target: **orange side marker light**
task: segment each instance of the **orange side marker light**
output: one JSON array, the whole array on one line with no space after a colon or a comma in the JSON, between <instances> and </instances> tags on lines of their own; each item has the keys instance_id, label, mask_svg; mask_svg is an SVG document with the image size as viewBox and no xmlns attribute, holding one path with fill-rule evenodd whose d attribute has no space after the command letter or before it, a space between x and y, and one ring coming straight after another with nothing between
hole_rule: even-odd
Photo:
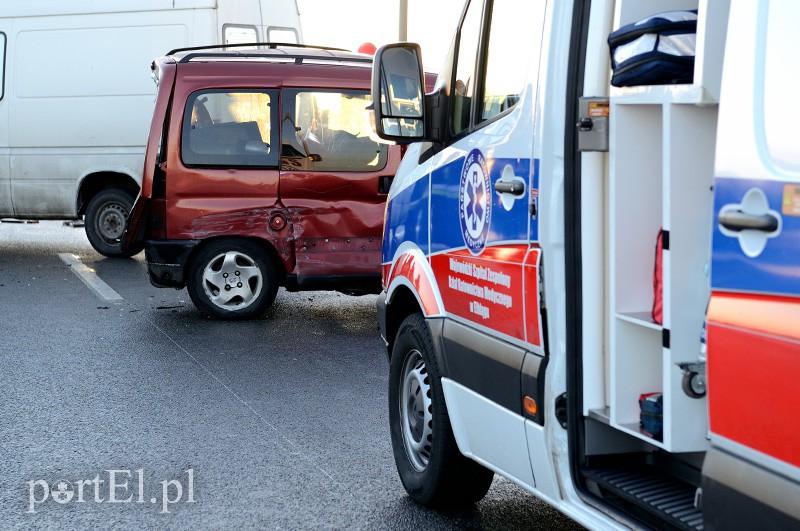
<instances>
[{"instance_id":1,"label":"orange side marker light","mask_svg":"<svg viewBox=\"0 0 800 531\"><path fill-rule=\"evenodd\" d=\"M535 400L529 396L525 396L523 400L523 404L525 411L531 415L536 415L538 411L538 407Z\"/></svg>"}]
</instances>

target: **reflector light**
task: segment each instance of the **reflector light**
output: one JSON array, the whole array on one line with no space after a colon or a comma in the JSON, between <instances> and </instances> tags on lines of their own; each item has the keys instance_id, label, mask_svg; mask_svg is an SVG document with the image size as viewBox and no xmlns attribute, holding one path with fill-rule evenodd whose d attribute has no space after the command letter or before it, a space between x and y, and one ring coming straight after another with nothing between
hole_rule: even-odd
<instances>
[{"instance_id":1,"label":"reflector light","mask_svg":"<svg viewBox=\"0 0 800 531\"><path fill-rule=\"evenodd\" d=\"M538 408L535 400L529 396L525 396L523 400L523 404L525 411L531 415L537 415Z\"/></svg>"}]
</instances>

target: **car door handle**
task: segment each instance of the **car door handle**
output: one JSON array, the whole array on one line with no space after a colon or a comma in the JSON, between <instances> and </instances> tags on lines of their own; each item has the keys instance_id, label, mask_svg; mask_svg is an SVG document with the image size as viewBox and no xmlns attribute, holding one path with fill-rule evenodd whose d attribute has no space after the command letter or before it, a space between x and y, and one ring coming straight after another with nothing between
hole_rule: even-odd
<instances>
[{"instance_id":1,"label":"car door handle","mask_svg":"<svg viewBox=\"0 0 800 531\"><path fill-rule=\"evenodd\" d=\"M775 232L779 226L779 220L774 216L768 213L759 215L745 213L740 210L726 210L720 212L718 219L721 226L729 230L735 232L739 232L743 230L756 230L766 232Z\"/></svg>"},{"instance_id":2,"label":"car door handle","mask_svg":"<svg viewBox=\"0 0 800 531\"><path fill-rule=\"evenodd\" d=\"M378 193L384 195L389 193L394 176L380 176L378 182Z\"/></svg>"},{"instance_id":3,"label":"car door handle","mask_svg":"<svg viewBox=\"0 0 800 531\"><path fill-rule=\"evenodd\" d=\"M524 194L525 190L525 183L519 180L515 180L513 181L499 181L495 183L495 190L499 193L507 193L516 196L520 196Z\"/></svg>"}]
</instances>

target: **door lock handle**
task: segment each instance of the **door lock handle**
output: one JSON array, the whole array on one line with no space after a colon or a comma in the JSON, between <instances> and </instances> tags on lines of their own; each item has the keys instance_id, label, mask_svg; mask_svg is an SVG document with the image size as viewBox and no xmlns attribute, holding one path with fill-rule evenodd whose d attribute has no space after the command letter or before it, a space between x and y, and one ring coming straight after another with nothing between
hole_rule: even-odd
<instances>
[{"instance_id":1,"label":"door lock handle","mask_svg":"<svg viewBox=\"0 0 800 531\"><path fill-rule=\"evenodd\" d=\"M779 226L779 220L774 216L767 213L759 215L752 214L748 214L740 210L732 210L727 210L721 211L718 217L720 225L726 229L735 232L739 232L745 230L756 230L764 232L775 232Z\"/></svg>"},{"instance_id":2,"label":"door lock handle","mask_svg":"<svg viewBox=\"0 0 800 531\"><path fill-rule=\"evenodd\" d=\"M495 183L495 190L499 193L507 193L516 196L520 196L524 194L525 190L525 184L520 180L516 180L512 181L499 181Z\"/></svg>"},{"instance_id":3,"label":"door lock handle","mask_svg":"<svg viewBox=\"0 0 800 531\"><path fill-rule=\"evenodd\" d=\"M378 193L384 195L389 193L394 176L380 176L378 183Z\"/></svg>"}]
</instances>

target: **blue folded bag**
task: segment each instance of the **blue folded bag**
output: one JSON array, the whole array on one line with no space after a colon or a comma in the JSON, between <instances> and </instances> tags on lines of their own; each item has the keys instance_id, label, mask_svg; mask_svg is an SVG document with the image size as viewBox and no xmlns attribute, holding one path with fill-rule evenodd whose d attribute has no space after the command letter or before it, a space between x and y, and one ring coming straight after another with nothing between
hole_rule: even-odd
<instances>
[{"instance_id":1,"label":"blue folded bag","mask_svg":"<svg viewBox=\"0 0 800 531\"><path fill-rule=\"evenodd\" d=\"M641 394L639 399L640 413L640 424L643 430L649 435L658 440L662 440L663 430L663 394L659 392Z\"/></svg>"},{"instance_id":2,"label":"blue folded bag","mask_svg":"<svg viewBox=\"0 0 800 531\"><path fill-rule=\"evenodd\" d=\"M692 83L695 58L697 18L697 11L671 11L650 16L637 22L623 26L609 35L608 40L611 55L612 69L612 85L619 87L629 86Z\"/></svg>"}]
</instances>

